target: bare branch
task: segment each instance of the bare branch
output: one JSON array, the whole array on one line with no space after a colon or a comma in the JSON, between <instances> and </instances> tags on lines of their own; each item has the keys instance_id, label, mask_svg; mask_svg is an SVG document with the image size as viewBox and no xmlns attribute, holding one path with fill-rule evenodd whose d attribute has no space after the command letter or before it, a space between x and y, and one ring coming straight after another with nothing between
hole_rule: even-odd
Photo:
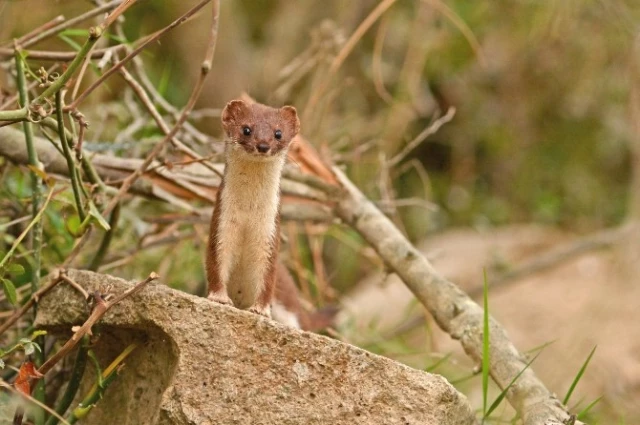
<instances>
[{"instance_id":1,"label":"bare branch","mask_svg":"<svg viewBox=\"0 0 640 425\"><path fill-rule=\"evenodd\" d=\"M482 336L483 310L454 284L440 275L423 255L404 237L387 217L353 185L339 169L333 168L345 191L344 195L337 205L335 211L340 218L359 232L378 253L389 267L396 273L433 316L440 327L453 338L460 340L465 351L475 362L482 363ZM506 396L510 403L523 416L525 425L562 425L569 417L565 407L544 385L527 365L526 359L515 347L500 324L491 318L490 350L490 374L500 388L506 388L515 376L521 374L516 384L510 387Z\"/></svg>"},{"instance_id":2,"label":"bare branch","mask_svg":"<svg viewBox=\"0 0 640 425\"><path fill-rule=\"evenodd\" d=\"M70 104L64 110L72 110L77 109L78 105L94 90L102 84L104 80L105 80L127 63L144 49L148 45L156 41L165 34L188 20L194 15L211 0L203 0L179 18L166 27L156 32L142 41L137 47L118 63L108 70Z\"/></svg>"},{"instance_id":3,"label":"bare branch","mask_svg":"<svg viewBox=\"0 0 640 425\"><path fill-rule=\"evenodd\" d=\"M217 34L219 10L219 0L213 0L213 5L212 9L213 15L207 49L204 60L202 64L199 77L188 101L175 125L160 143L156 144L145 160L140 168L139 168L124 181L118 193L109 203L105 209L104 214L108 214L117 204L122 197L126 194L129 188L145 171L164 147L168 141L173 138L195 105L211 67L211 63L215 49L217 38ZM186 19L206 4L210 0L204 0L184 15L184 17L174 22L178 23L182 20ZM126 57L131 57L131 53ZM171 24L168 28L175 24Z\"/></svg>"},{"instance_id":4,"label":"bare branch","mask_svg":"<svg viewBox=\"0 0 640 425\"><path fill-rule=\"evenodd\" d=\"M455 115L456 111L455 107L450 107L444 116L441 117L436 120L411 141L396 155L390 160L388 162L388 167L393 167L399 164L403 160L404 160L409 153L423 142L426 138L435 133L445 124L451 121Z\"/></svg>"}]
</instances>

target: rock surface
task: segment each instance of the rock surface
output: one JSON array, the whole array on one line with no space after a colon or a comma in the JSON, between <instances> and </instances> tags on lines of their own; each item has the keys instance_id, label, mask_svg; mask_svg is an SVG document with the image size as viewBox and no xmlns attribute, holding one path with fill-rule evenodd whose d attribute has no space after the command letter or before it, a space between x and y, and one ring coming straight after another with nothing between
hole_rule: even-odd
<instances>
[{"instance_id":1,"label":"rock surface","mask_svg":"<svg viewBox=\"0 0 640 425\"><path fill-rule=\"evenodd\" d=\"M104 367L129 343L136 341L142 344L127 360L121 375L83 423L91 425L105 424L262 424L407 424L460 425L476 423L466 398L440 376L425 373L332 339L290 328L258 316L168 288L161 284L151 284L138 294L126 299L107 313L99 325L100 337L94 349ZM62 283L41 300L36 326L57 334L68 334L72 325L80 324L88 317L89 309L79 293ZM120 279L85 271L70 271L69 276L89 291L121 293L133 284ZM85 387L94 382L92 376L85 376Z\"/></svg>"}]
</instances>

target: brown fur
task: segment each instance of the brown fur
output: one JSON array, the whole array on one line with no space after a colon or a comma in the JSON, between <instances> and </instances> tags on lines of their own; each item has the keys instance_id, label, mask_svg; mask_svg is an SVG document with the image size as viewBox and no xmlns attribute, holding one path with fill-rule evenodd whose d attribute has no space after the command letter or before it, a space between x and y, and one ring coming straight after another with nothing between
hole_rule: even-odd
<instances>
[{"instance_id":1,"label":"brown fur","mask_svg":"<svg viewBox=\"0 0 640 425\"><path fill-rule=\"evenodd\" d=\"M285 266L279 261L276 267L276 277L275 300L296 317L299 327L304 330L311 331L317 331L331 326L338 311L337 307L328 307L312 312L306 310L300 301L300 293L291 275Z\"/></svg>"},{"instance_id":2,"label":"brown fur","mask_svg":"<svg viewBox=\"0 0 640 425\"><path fill-rule=\"evenodd\" d=\"M268 316L276 282L276 268L279 246L279 201L281 172L290 142L299 130L299 121L294 107L287 106L278 109L258 104L248 104L242 101L235 100L228 103L222 114L222 123L228 137L225 151L226 157L225 173L217 195L217 200L212 218L207 256L207 274L209 285L209 298L219 303L232 304ZM275 137L278 129L282 138ZM256 277L263 270L265 275ZM245 128L251 131L246 135Z\"/></svg>"}]
</instances>

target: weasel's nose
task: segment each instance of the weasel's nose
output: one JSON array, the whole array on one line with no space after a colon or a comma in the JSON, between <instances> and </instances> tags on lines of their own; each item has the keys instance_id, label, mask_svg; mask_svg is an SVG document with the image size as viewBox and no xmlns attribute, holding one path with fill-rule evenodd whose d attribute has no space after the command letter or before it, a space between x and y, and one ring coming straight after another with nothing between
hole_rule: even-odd
<instances>
[{"instance_id":1,"label":"weasel's nose","mask_svg":"<svg viewBox=\"0 0 640 425\"><path fill-rule=\"evenodd\" d=\"M268 152L270 148L269 144L262 142L264 143L258 143L256 147L259 153L266 153Z\"/></svg>"}]
</instances>

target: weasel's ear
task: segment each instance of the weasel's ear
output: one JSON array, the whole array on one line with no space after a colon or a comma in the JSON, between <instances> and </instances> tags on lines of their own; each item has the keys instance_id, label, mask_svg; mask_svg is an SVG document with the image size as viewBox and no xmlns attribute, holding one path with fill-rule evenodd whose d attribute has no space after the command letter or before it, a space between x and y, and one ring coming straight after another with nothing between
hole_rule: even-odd
<instances>
[{"instance_id":1,"label":"weasel's ear","mask_svg":"<svg viewBox=\"0 0 640 425\"><path fill-rule=\"evenodd\" d=\"M296 109L292 106L285 106L280 109L280 114L284 121L290 128L292 132L292 139L300 130L300 121L298 117Z\"/></svg>"},{"instance_id":2,"label":"weasel's ear","mask_svg":"<svg viewBox=\"0 0 640 425\"><path fill-rule=\"evenodd\" d=\"M239 120L244 116L248 108L248 106L244 101L240 100L233 100L228 102L223 111L221 117L222 123L225 130L229 131L229 128L235 124L239 124Z\"/></svg>"}]
</instances>

